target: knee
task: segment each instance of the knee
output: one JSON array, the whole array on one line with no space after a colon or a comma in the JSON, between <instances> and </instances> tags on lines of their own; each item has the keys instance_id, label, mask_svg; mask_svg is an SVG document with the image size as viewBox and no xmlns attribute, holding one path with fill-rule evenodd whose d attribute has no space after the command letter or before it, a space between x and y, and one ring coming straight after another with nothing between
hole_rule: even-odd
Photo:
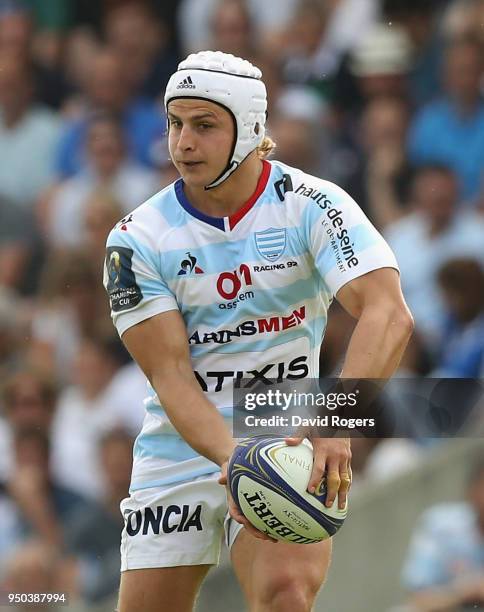
<instances>
[{"instance_id":1,"label":"knee","mask_svg":"<svg viewBox=\"0 0 484 612\"><path fill-rule=\"evenodd\" d=\"M284 573L278 575L269 577L256 590L256 606L253 608L258 612L265 612L270 610L272 612L310 612L319 589L321 585L320 581L310 576L306 576Z\"/></svg>"}]
</instances>

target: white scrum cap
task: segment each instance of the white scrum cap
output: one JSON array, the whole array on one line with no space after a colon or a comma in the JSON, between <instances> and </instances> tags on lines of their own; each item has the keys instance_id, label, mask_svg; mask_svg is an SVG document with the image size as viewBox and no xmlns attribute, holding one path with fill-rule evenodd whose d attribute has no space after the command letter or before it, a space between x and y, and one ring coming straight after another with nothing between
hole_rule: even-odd
<instances>
[{"instance_id":1,"label":"white scrum cap","mask_svg":"<svg viewBox=\"0 0 484 612\"><path fill-rule=\"evenodd\" d=\"M262 72L248 61L235 56L217 51L204 51L190 55L178 65L178 70L171 77L166 88L164 100L166 109L170 101L181 98L191 98L204 99L218 104L225 108L233 117L236 131L233 147L227 166L218 177L205 188L209 189L218 186L232 174L250 153L261 144L265 134L265 127L267 104L266 88L261 79Z\"/></svg>"}]
</instances>

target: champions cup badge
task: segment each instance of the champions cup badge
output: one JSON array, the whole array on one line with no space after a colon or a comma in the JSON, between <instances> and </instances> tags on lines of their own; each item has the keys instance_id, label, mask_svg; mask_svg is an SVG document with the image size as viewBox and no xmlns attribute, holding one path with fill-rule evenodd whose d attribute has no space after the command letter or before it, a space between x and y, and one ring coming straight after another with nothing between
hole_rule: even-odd
<instances>
[{"instance_id":1,"label":"champions cup badge","mask_svg":"<svg viewBox=\"0 0 484 612\"><path fill-rule=\"evenodd\" d=\"M286 228L269 228L269 229L255 233L255 241L258 252L266 259L271 262L277 260L284 252L286 244Z\"/></svg>"},{"instance_id":2,"label":"champions cup badge","mask_svg":"<svg viewBox=\"0 0 484 612\"><path fill-rule=\"evenodd\" d=\"M108 264L108 271L109 277L111 281L114 285L118 285L120 278L121 269L120 256L117 251L113 251L110 256Z\"/></svg>"}]
</instances>

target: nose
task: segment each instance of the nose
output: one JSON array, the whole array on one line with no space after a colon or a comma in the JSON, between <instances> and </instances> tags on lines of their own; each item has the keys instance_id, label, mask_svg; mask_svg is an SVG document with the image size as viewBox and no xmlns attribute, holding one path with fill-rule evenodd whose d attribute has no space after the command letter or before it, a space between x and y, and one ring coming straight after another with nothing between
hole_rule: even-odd
<instances>
[{"instance_id":1,"label":"nose","mask_svg":"<svg viewBox=\"0 0 484 612\"><path fill-rule=\"evenodd\" d=\"M195 147L193 130L189 126L185 124L180 131L177 145L180 150L187 151L194 150Z\"/></svg>"}]
</instances>

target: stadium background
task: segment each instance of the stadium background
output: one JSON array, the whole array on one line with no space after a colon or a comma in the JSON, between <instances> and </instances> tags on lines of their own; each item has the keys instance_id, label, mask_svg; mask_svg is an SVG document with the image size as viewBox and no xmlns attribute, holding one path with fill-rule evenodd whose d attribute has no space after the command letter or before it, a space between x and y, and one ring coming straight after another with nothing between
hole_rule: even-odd
<instances>
[{"instance_id":1,"label":"stadium background","mask_svg":"<svg viewBox=\"0 0 484 612\"><path fill-rule=\"evenodd\" d=\"M169 163L161 99L168 77L186 53L211 47L248 58L262 68L269 95L268 131L278 145L275 158L340 184L352 195L394 248L402 268L402 285L418 326L398 373L416 380L423 376L483 378L484 357L484 3L480 0L247 0L88 1L84 0L0 1L0 586L19 591L69 591L72 610L112 610L118 581L119 502L128 488L132 443L143 418L144 380L114 334L101 281L105 236L116 221L177 176ZM335 562L321 601L324 610L384 612L404 602L408 594L401 570L419 513L434 503L464 500L469 459L480 452L480 439L436 441L421 440L418 414L403 403L399 408L413 427L408 439L354 441L353 513L336 543ZM322 374L337 373L354 322L334 304L321 357ZM224 564L206 583L199 609L242 611L240 597Z\"/></svg>"}]
</instances>

